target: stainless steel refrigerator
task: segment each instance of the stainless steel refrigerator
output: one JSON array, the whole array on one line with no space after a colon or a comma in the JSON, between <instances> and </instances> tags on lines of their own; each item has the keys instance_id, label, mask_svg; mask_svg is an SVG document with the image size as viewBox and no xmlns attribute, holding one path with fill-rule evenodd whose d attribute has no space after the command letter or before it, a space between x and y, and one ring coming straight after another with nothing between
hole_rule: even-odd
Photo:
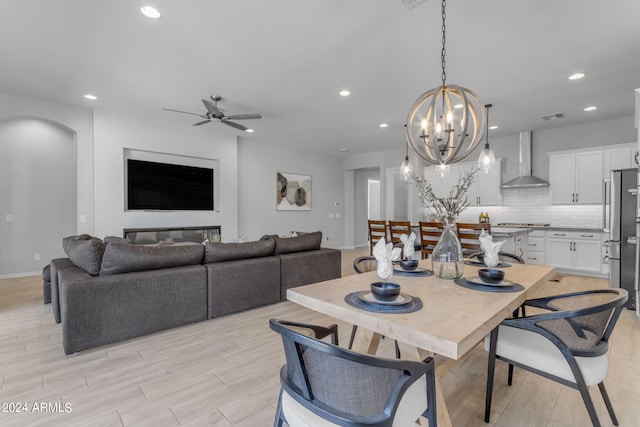
<instances>
[{"instance_id":1,"label":"stainless steel refrigerator","mask_svg":"<svg viewBox=\"0 0 640 427\"><path fill-rule=\"evenodd\" d=\"M638 190L640 186L640 176L636 167L630 169L612 170L609 185L609 197L605 197L605 203L609 201L608 222L605 215L605 226L608 225L609 239L607 243L609 247L610 287L622 287L630 293L626 308L635 309L640 316L640 308L638 304L638 282L640 251L638 240L640 233L640 202L638 198Z\"/></svg>"}]
</instances>

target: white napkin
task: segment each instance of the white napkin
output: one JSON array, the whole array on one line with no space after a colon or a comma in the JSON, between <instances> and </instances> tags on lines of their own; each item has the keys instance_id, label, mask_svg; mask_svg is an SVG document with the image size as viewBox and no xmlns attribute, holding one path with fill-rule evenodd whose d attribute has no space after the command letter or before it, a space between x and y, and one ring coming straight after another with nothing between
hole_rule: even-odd
<instances>
[{"instance_id":1,"label":"white napkin","mask_svg":"<svg viewBox=\"0 0 640 427\"><path fill-rule=\"evenodd\" d=\"M377 273L380 278L386 279L392 276L393 270L392 261L400 258L401 248L394 248L391 243L386 243L384 238L381 238L376 244L373 249L373 254L377 261Z\"/></svg>"},{"instance_id":2,"label":"white napkin","mask_svg":"<svg viewBox=\"0 0 640 427\"><path fill-rule=\"evenodd\" d=\"M405 233L400 235L400 239L403 244L403 253L405 259L412 259L415 251L414 244L416 237L415 233L412 231L408 237Z\"/></svg>"},{"instance_id":3,"label":"white napkin","mask_svg":"<svg viewBox=\"0 0 640 427\"><path fill-rule=\"evenodd\" d=\"M479 237L480 246L484 253L484 262L488 267L492 268L496 267L499 263L499 252L502 246L506 241L493 242L491 234L486 233L483 228Z\"/></svg>"}]
</instances>

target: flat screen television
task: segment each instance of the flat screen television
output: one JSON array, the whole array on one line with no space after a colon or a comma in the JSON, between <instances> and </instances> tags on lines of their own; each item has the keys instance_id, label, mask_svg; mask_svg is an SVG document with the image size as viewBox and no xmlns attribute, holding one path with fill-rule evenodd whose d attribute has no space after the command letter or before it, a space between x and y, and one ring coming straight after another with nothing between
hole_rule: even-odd
<instances>
[{"instance_id":1,"label":"flat screen television","mask_svg":"<svg viewBox=\"0 0 640 427\"><path fill-rule=\"evenodd\" d=\"M127 159L127 189L127 210L187 210L214 211L214 169L208 168Z\"/></svg>"}]
</instances>

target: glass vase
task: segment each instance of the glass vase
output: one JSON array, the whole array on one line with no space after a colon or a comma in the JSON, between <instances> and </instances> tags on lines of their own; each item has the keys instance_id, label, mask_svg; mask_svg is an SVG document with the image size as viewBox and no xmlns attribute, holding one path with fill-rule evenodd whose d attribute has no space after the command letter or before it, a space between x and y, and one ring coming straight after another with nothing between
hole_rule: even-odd
<instances>
[{"instance_id":1,"label":"glass vase","mask_svg":"<svg viewBox=\"0 0 640 427\"><path fill-rule=\"evenodd\" d=\"M455 227L454 223L444 223L444 229L438 242L432 253L432 267L434 274L438 277L446 279L455 279L461 277L464 271L464 266L463 255L461 245L455 231Z\"/></svg>"}]
</instances>

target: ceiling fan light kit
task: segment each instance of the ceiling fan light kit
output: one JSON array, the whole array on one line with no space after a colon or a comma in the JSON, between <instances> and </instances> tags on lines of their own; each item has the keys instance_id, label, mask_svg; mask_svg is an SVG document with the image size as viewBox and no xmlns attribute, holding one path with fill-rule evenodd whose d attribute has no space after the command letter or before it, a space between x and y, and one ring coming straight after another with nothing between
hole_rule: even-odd
<instances>
[{"instance_id":1,"label":"ceiling fan light kit","mask_svg":"<svg viewBox=\"0 0 640 427\"><path fill-rule=\"evenodd\" d=\"M442 85L426 92L419 96L410 109L407 119L406 131L408 140L413 150L424 160L429 163L439 165L445 165L461 161L473 151L481 140L486 128L484 117L484 105L479 96L469 89L455 85L446 85L446 0L442 0L442 49L441 53L442 75Z\"/></svg>"},{"instance_id":2,"label":"ceiling fan light kit","mask_svg":"<svg viewBox=\"0 0 640 427\"><path fill-rule=\"evenodd\" d=\"M193 115L203 118L204 120L193 124L193 126L198 126L209 123L214 120L234 128L251 133L255 131L241 124L237 123L231 120L237 120L260 119L262 118L261 114L255 113L246 114L226 115L218 106L218 102L223 99L219 96L210 96L211 100L203 99L201 100L207 112L204 114L193 113L179 110L163 108L163 110Z\"/></svg>"}]
</instances>

